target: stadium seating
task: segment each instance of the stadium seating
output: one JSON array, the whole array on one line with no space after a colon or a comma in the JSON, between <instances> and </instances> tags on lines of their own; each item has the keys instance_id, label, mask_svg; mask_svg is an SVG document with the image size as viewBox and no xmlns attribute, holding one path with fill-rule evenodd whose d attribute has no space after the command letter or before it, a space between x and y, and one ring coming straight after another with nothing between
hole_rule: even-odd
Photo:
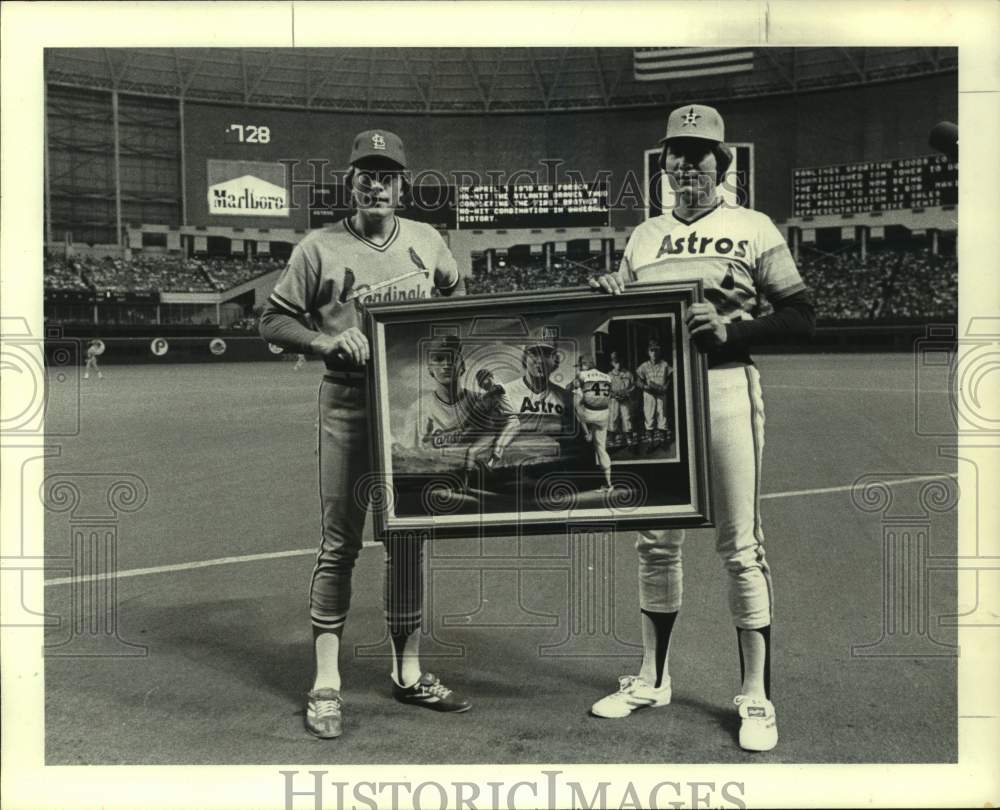
<instances>
[{"instance_id":1,"label":"stadium seating","mask_svg":"<svg viewBox=\"0 0 1000 810\"><path fill-rule=\"evenodd\" d=\"M802 276L814 293L819 319L841 321L881 319L952 318L957 314L957 261L955 255L934 255L925 247L887 245L869 251L864 262L856 248L851 247L836 253L826 253L807 248L801 250L798 265ZM484 257L474 257L471 277L467 284L470 293L485 293L582 285L603 267L603 256L593 255L571 260L561 256L554 257L550 271L546 269L544 257L538 256L517 260L498 258L489 272ZM621 254L615 253L614 266L620 262Z\"/></svg>"},{"instance_id":2,"label":"stadium seating","mask_svg":"<svg viewBox=\"0 0 1000 810\"><path fill-rule=\"evenodd\" d=\"M869 251L864 262L853 244L833 254L803 245L798 263L802 276L815 293L818 317L825 320L952 318L957 314L957 261L954 255L933 255L927 248L908 245L881 245ZM242 259L234 257L185 259L177 256L136 254L132 259L46 258L44 281L46 291L93 291L97 293L208 292L225 291L261 275L282 268L283 261L269 257ZM603 271L604 257L599 254L553 257L549 270L543 257L525 249L498 256L489 271L484 256L474 256L466 288L473 294L586 285L588 278ZM612 260L617 267L622 254L617 251Z\"/></svg>"},{"instance_id":3,"label":"stadium seating","mask_svg":"<svg viewBox=\"0 0 1000 810\"><path fill-rule=\"evenodd\" d=\"M45 287L49 290L92 290L98 293L201 292L214 292L227 290L258 276L282 268L283 262L268 257L248 260L233 258L220 258L186 259L174 256L141 253L133 256L131 260L85 257L66 259L50 258L45 261Z\"/></svg>"},{"instance_id":4,"label":"stadium seating","mask_svg":"<svg viewBox=\"0 0 1000 810\"><path fill-rule=\"evenodd\" d=\"M814 292L819 318L831 320L844 320L954 317L957 313L957 291L958 277L957 260L954 255L934 255L926 248L884 246L869 252L864 263L857 250L853 249L833 254L804 249L800 254L798 265L803 278Z\"/></svg>"}]
</instances>

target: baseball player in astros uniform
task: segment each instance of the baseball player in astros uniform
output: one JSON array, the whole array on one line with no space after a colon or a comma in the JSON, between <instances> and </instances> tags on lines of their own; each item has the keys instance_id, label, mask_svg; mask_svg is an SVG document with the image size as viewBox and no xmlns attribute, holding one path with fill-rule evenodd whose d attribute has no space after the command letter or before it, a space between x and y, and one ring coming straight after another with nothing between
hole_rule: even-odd
<instances>
[{"instance_id":1,"label":"baseball player in astros uniform","mask_svg":"<svg viewBox=\"0 0 1000 810\"><path fill-rule=\"evenodd\" d=\"M572 394L549 378L559 368L560 360L554 337L544 330L541 339L524 346L522 353L523 376L502 385L520 421L519 431L509 446L506 458L510 465L526 461L554 461L560 459L564 441L577 435Z\"/></svg>"},{"instance_id":2,"label":"baseball player in astros uniform","mask_svg":"<svg viewBox=\"0 0 1000 810\"><path fill-rule=\"evenodd\" d=\"M612 490L611 471L611 460L606 448L608 428L609 407L612 391L610 376L596 369L590 357L581 357L578 362L578 373L573 385L576 411L585 438L593 444L596 462L603 472L605 480L604 491Z\"/></svg>"},{"instance_id":3,"label":"baseball player in astros uniform","mask_svg":"<svg viewBox=\"0 0 1000 810\"><path fill-rule=\"evenodd\" d=\"M290 351L321 354L327 367L319 392L320 437L319 452L322 540L312 578L310 597L316 673L306 700L305 725L312 734L325 738L340 736L342 729L340 642L350 603L352 571L360 550L368 493L363 484L370 465L365 376L370 353L359 307L369 300L428 298L435 289L448 296L461 286L455 261L440 235L431 226L397 217L395 211L408 184L404 148L399 136L384 130L368 130L355 137L346 181L351 191L353 211L349 217L308 234L296 246L271 295L261 319L261 337ZM393 653L392 670L393 694L400 702L451 712L468 710L470 703L443 685L436 676L421 671L419 657L422 593L422 542L387 541L385 548L385 610Z\"/></svg>"},{"instance_id":4,"label":"baseball player in astros uniform","mask_svg":"<svg viewBox=\"0 0 1000 810\"><path fill-rule=\"evenodd\" d=\"M667 406L666 397L669 379L672 373L672 369L661 356L661 347L657 341L653 340L648 343L648 359L639 366L636 373L639 386L643 392L643 405L645 429L650 451L662 443L668 434Z\"/></svg>"},{"instance_id":5,"label":"baseball player in astros uniform","mask_svg":"<svg viewBox=\"0 0 1000 810\"><path fill-rule=\"evenodd\" d=\"M778 737L774 705L770 698L770 629L772 617L772 588L761 526L759 495L764 416L759 376L748 352L756 340L777 335L809 336L815 319L812 301L782 236L767 215L723 203L717 189L731 158L724 144L724 122L715 108L688 104L670 113L660 163L676 196L675 210L645 221L631 234L618 272L591 281L592 286L614 294L637 282L700 278L704 281L706 301L693 304L686 314L686 328L695 347L708 354L712 480L716 512L716 547L728 578L730 611L737 629L741 674L739 693L735 700L741 722L739 741L744 750L761 751L775 747ZM681 604L683 531L641 532L637 542L644 655L639 674L621 677L618 691L593 704L592 712L599 717L625 717L638 707L667 705L672 698L668 664L671 632ZM751 315L759 292L775 307L771 314L754 319Z\"/></svg>"},{"instance_id":6,"label":"baseball player in astros uniform","mask_svg":"<svg viewBox=\"0 0 1000 810\"><path fill-rule=\"evenodd\" d=\"M609 424L610 446L619 447L625 444L631 448L637 444L632 422L632 406L631 397L636 385L632 372L622 366L618 352L613 350L610 355L611 368L608 374L611 384L612 396L609 405Z\"/></svg>"}]
</instances>

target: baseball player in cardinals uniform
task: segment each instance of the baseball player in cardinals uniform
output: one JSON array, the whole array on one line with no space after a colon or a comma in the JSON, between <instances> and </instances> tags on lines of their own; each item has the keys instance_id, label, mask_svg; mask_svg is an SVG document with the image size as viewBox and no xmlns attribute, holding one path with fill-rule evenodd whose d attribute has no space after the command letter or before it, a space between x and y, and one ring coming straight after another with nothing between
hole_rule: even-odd
<instances>
[{"instance_id":1,"label":"baseball player in cardinals uniform","mask_svg":"<svg viewBox=\"0 0 1000 810\"><path fill-rule=\"evenodd\" d=\"M408 183L404 145L398 136L386 130L368 130L354 137L347 180L354 210L349 217L306 235L296 246L269 299L261 320L262 338L291 351L321 354L327 369L319 390L320 441L319 452L322 540L312 577L310 599L314 644L315 676L306 698L305 724L310 734L326 739L342 734L342 709L340 665L341 638L350 603L352 571L360 550L368 493L361 485L369 468L370 450L367 423L366 379L370 350L359 306L370 300L428 298L435 289L448 296L461 286L456 262L439 234L431 226L395 216ZM419 650L423 578L421 541L392 540L385 545L385 611L393 652L391 677L394 697L401 702L447 712L467 711L470 703L443 685L437 677L420 669Z\"/></svg>"},{"instance_id":2,"label":"baseball player in cardinals uniform","mask_svg":"<svg viewBox=\"0 0 1000 810\"><path fill-rule=\"evenodd\" d=\"M427 370L435 385L411 405L405 417L405 426L402 438L404 444L420 449L444 450L462 444L462 435L473 411L477 398L475 394L463 386L461 380L465 367L461 352L461 341L453 335L434 339L427 348L426 357ZM461 449L463 458L466 450L463 445Z\"/></svg>"},{"instance_id":3,"label":"baseball player in cardinals uniform","mask_svg":"<svg viewBox=\"0 0 1000 810\"><path fill-rule=\"evenodd\" d=\"M757 340L778 335L807 336L813 332L815 316L811 299L782 236L768 217L756 211L724 204L716 189L731 159L724 145L724 123L716 109L702 105L687 105L670 112L660 163L677 198L673 211L647 220L631 234L618 272L591 280L591 286L616 295L633 283L698 278L704 281L706 301L693 304L686 314L686 326L694 347L707 353L710 401L712 482L716 513L716 548L728 577L729 607L736 626L742 679L735 702L741 722L739 742L745 750L762 751L775 747L778 737L775 711L770 692L770 629L772 618L772 584L764 552L759 496L764 417L759 375L748 351ZM637 542L644 656L639 674L621 677L618 691L594 703L592 713L601 717L625 717L639 707L668 705L672 695L668 668L670 636L681 605L683 531L642 531ZM759 293L765 295L774 307L773 313L754 319L751 315Z\"/></svg>"},{"instance_id":4,"label":"baseball player in cardinals uniform","mask_svg":"<svg viewBox=\"0 0 1000 810\"><path fill-rule=\"evenodd\" d=\"M611 368L608 374L611 384L612 397L609 404L609 416L610 446L619 447L625 444L633 448L637 444L632 425L632 406L631 397L636 385L632 372L622 366L618 352L613 350L610 355Z\"/></svg>"},{"instance_id":5,"label":"baseball player in cardinals uniform","mask_svg":"<svg viewBox=\"0 0 1000 810\"><path fill-rule=\"evenodd\" d=\"M661 358L661 345L653 339L648 345L648 360L643 362L637 370L636 375L640 389L643 391L643 407L646 438L651 452L667 438L669 430L668 425L666 396L672 370L667 362Z\"/></svg>"},{"instance_id":6,"label":"baseball player in cardinals uniform","mask_svg":"<svg viewBox=\"0 0 1000 810\"><path fill-rule=\"evenodd\" d=\"M579 370L573 385L576 411L585 438L593 444L596 464L602 469L605 480L604 491L611 491L611 460L606 448L608 427L609 407L612 391L610 376L596 369L590 357L581 357L578 362Z\"/></svg>"}]
</instances>

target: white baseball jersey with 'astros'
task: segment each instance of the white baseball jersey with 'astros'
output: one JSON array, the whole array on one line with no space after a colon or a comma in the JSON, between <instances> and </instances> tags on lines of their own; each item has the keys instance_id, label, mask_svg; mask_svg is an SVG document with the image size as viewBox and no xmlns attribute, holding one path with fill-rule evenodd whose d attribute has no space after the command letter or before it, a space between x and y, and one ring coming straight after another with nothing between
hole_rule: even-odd
<instances>
[{"instance_id":1,"label":"white baseball jersey with 'astros'","mask_svg":"<svg viewBox=\"0 0 1000 810\"><path fill-rule=\"evenodd\" d=\"M805 288L784 239L769 217L757 211L721 203L693 220L686 221L672 213L651 218L637 227L628 241L620 267L628 277L641 282L700 278L705 286L705 297L726 320L750 319L760 292L769 299L786 297Z\"/></svg>"},{"instance_id":2,"label":"white baseball jersey with 'astros'","mask_svg":"<svg viewBox=\"0 0 1000 810\"><path fill-rule=\"evenodd\" d=\"M573 424L572 401L565 389L550 381L541 392L534 391L523 376L504 384L508 399L520 421L520 430L511 445L508 455L512 457L559 457L558 440L571 434L571 428Z\"/></svg>"}]
</instances>

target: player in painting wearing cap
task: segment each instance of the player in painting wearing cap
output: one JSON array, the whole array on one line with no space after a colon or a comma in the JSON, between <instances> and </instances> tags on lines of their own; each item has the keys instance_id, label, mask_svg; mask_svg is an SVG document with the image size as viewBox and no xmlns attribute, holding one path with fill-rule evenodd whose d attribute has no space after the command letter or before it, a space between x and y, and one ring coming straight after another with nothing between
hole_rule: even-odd
<instances>
[{"instance_id":1,"label":"player in painting wearing cap","mask_svg":"<svg viewBox=\"0 0 1000 810\"><path fill-rule=\"evenodd\" d=\"M362 531L370 492L360 485L369 471L366 382L370 348L364 332L361 308L367 299L428 299L435 290L444 296L457 292L461 280L453 257L440 235L431 226L395 216L409 183L403 143L395 133L371 129L355 136L346 180L354 209L349 217L310 233L299 242L272 293L261 319L261 336L286 350L321 355L327 368L319 391L322 540L312 578L310 597L315 673L306 701L305 725L312 734L328 739L342 733L342 708L340 664L341 638L350 603L352 571L362 545ZM385 543L385 611L393 653L391 676L394 697L402 702L448 712L468 710L470 703L443 685L436 676L421 671L419 649L423 579L421 540L391 539Z\"/></svg>"},{"instance_id":2,"label":"player in painting wearing cap","mask_svg":"<svg viewBox=\"0 0 1000 810\"><path fill-rule=\"evenodd\" d=\"M647 439L649 452L655 451L669 436L666 396L672 371L671 367L662 357L660 343L656 340L650 340L647 347L648 359L637 368L636 375L639 387L643 392L643 407L645 434Z\"/></svg>"},{"instance_id":3,"label":"player in painting wearing cap","mask_svg":"<svg viewBox=\"0 0 1000 810\"><path fill-rule=\"evenodd\" d=\"M609 445L613 448L625 445L633 449L637 443L632 422L632 395L635 388L635 381L632 372L622 366L619 353L613 350L610 355L611 368L607 374L611 383L611 399L609 405Z\"/></svg>"},{"instance_id":4,"label":"player in painting wearing cap","mask_svg":"<svg viewBox=\"0 0 1000 810\"><path fill-rule=\"evenodd\" d=\"M443 451L459 446L464 459L465 451L462 435L471 415L477 396L462 384L465 367L459 337L449 335L433 339L425 349L425 361L427 373L434 384L412 404L405 417L405 427L402 435L403 443L415 449Z\"/></svg>"},{"instance_id":5,"label":"player in painting wearing cap","mask_svg":"<svg viewBox=\"0 0 1000 810\"><path fill-rule=\"evenodd\" d=\"M612 388L610 376L596 368L589 357L581 356L578 361L578 372L572 387L576 412L584 437L593 444L595 461L603 472L605 483L602 489L609 493L613 487L611 477L611 460L606 448L608 427L609 406L612 396Z\"/></svg>"},{"instance_id":6,"label":"player in painting wearing cap","mask_svg":"<svg viewBox=\"0 0 1000 810\"><path fill-rule=\"evenodd\" d=\"M520 428L508 451L510 463L533 463L558 461L563 455L566 444L577 435L577 423L575 418L573 398L569 391L550 378L558 371L561 359L553 330L543 329L540 337L524 346L522 352L522 376L502 384L520 420Z\"/></svg>"},{"instance_id":7,"label":"player in painting wearing cap","mask_svg":"<svg viewBox=\"0 0 1000 810\"><path fill-rule=\"evenodd\" d=\"M694 347L706 353L709 367L710 451L717 548L729 581L729 607L736 626L741 675L736 704L741 722L739 741L744 750L763 751L775 747L778 737L774 704L770 698L772 591L770 572L764 555L759 496L764 417L759 375L749 353L755 342L776 337L810 336L816 320L811 299L780 232L765 214L724 202L718 188L732 159L724 144L723 120L715 108L689 104L670 113L661 154L661 166L675 195L675 208L638 226L629 239L618 272L590 280L593 287L615 295L632 282L700 278L704 284L706 300L689 306L685 324ZM637 708L670 704L671 684L668 668L671 633L681 605L683 531L659 531L639 533L640 604L644 653L639 674L621 677L618 691L593 704L592 712L599 717L626 717ZM770 314L752 318L758 295L763 293L774 307Z\"/></svg>"},{"instance_id":8,"label":"player in painting wearing cap","mask_svg":"<svg viewBox=\"0 0 1000 810\"><path fill-rule=\"evenodd\" d=\"M464 489L468 490L472 482L472 474L477 464L482 463L487 470L494 470L501 464L506 450L520 429L520 421L505 388L496 381L492 371L480 367L475 376L479 392L470 418L466 424L463 438L467 443L464 465Z\"/></svg>"}]
</instances>

